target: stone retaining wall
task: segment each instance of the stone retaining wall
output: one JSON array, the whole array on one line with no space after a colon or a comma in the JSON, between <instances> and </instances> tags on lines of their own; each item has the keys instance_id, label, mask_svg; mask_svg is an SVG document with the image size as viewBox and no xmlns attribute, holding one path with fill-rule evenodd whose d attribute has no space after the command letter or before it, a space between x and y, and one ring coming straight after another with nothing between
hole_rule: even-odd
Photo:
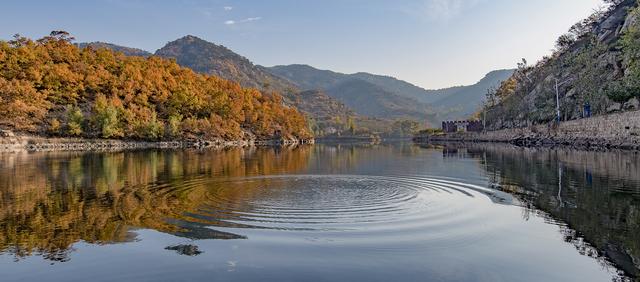
<instances>
[{"instance_id":1,"label":"stone retaining wall","mask_svg":"<svg viewBox=\"0 0 640 282\"><path fill-rule=\"evenodd\" d=\"M414 140L418 142L441 141L484 142L505 142L523 145L568 145L592 147L607 147L629 149L640 149L640 111L631 111L562 122L558 124L539 125L523 128L506 129L479 133L456 133L434 136L417 136Z\"/></svg>"}]
</instances>

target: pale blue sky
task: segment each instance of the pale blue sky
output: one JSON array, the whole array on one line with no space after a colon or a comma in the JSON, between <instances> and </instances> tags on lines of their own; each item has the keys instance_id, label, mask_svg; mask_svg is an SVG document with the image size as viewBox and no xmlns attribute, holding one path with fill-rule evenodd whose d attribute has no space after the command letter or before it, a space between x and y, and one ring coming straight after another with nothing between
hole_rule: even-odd
<instances>
[{"instance_id":1,"label":"pale blue sky","mask_svg":"<svg viewBox=\"0 0 640 282\"><path fill-rule=\"evenodd\" d=\"M601 4L601 0L377 0L202 0L153 1L149 0L37 1L22 0L18 1L3 1L3 7L0 11L0 38L8 39L16 32L36 39L55 29L62 29L71 32L79 42L102 41L154 51L169 41L188 34L195 35L212 42L226 46L256 63L268 66L282 64L300 63L347 73L361 71L394 76L427 88L435 88L474 83L490 70L513 67L523 57L533 63L551 51L556 38L577 21L587 16Z\"/></svg>"}]
</instances>

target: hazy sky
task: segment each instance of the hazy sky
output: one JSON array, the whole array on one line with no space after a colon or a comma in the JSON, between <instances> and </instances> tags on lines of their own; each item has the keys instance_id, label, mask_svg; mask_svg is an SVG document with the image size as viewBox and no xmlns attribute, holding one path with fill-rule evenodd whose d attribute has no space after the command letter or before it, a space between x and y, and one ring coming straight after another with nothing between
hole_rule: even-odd
<instances>
[{"instance_id":1,"label":"hazy sky","mask_svg":"<svg viewBox=\"0 0 640 282\"><path fill-rule=\"evenodd\" d=\"M334 0L205 0L145 1L141 0L43 1L4 1L0 13L0 38L9 39L15 32L35 39L47 34L52 30L62 29L71 32L79 42L102 41L154 51L168 42L188 34L195 35L212 42L224 45L258 64L269 66L281 64L304 63L320 68L349 73L361 71L394 76L426 88L435 88L474 83L492 69L513 68L522 57L533 63L550 52L557 37L564 32L574 23L587 16L600 5L601 0Z\"/></svg>"}]
</instances>

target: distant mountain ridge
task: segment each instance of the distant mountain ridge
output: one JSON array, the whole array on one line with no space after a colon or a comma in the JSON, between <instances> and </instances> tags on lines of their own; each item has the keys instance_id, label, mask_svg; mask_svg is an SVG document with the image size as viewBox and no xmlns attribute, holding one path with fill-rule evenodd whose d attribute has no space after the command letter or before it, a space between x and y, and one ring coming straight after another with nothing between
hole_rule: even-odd
<instances>
[{"instance_id":1,"label":"distant mountain ridge","mask_svg":"<svg viewBox=\"0 0 640 282\"><path fill-rule=\"evenodd\" d=\"M393 119L408 119L423 120L429 117L430 110L427 105L419 102L417 100L397 95L387 91L382 87L366 81L358 79L351 79L336 85L326 90L327 94L341 101L358 113L362 115L380 118Z\"/></svg>"},{"instance_id":2,"label":"distant mountain ridge","mask_svg":"<svg viewBox=\"0 0 640 282\"><path fill-rule=\"evenodd\" d=\"M283 65L266 68L273 73L283 77L296 84L298 88L305 90L312 89L323 89L348 105L355 107L365 107L360 102L371 102L359 100L347 101L351 98L337 92L344 91L361 94L357 89L349 89L344 85L359 86L362 92L374 90L377 96L382 92L386 93L388 99L387 103L405 105L406 116L420 117L415 112L424 111L427 115L431 115L435 109L439 119L449 119L466 118L479 108L488 90L497 86L511 75L515 70L509 69L492 71L477 83L469 86L462 86L433 90L428 90L404 81L391 77L361 72L352 74L345 74L326 70L322 70L306 65L296 64L294 65ZM345 83L356 80L366 83ZM369 110L361 110L360 113L365 114ZM386 113L381 116L388 116L388 108Z\"/></svg>"},{"instance_id":3,"label":"distant mountain ridge","mask_svg":"<svg viewBox=\"0 0 640 282\"><path fill-rule=\"evenodd\" d=\"M381 81L387 80L396 81L398 85L404 83L405 89L410 84L388 77L384 77L361 73L351 75L325 70L320 70L307 65L298 64L286 66L277 66L266 69L277 75L287 79L292 82L299 88L305 90L323 90L329 95L337 99L351 108L358 114L373 117L391 119L405 119L424 120L430 116L429 106L409 96L398 95L390 85Z\"/></svg>"},{"instance_id":4,"label":"distant mountain ridge","mask_svg":"<svg viewBox=\"0 0 640 282\"><path fill-rule=\"evenodd\" d=\"M148 57L154 55L147 51L141 49L122 46L114 44L103 42L90 42L86 43L79 43L76 45L80 48L90 47L94 49L106 48L118 52L120 52L128 56L133 56Z\"/></svg>"},{"instance_id":5,"label":"distant mountain ridge","mask_svg":"<svg viewBox=\"0 0 640 282\"><path fill-rule=\"evenodd\" d=\"M439 112L439 117L444 120L467 118L478 111L486 97L486 93L491 89L499 87L501 82L507 79L513 74L515 70L511 69L491 71L483 77L480 81L472 85L466 86L461 86L436 90L429 90L439 94L435 94L443 97L430 104Z\"/></svg>"}]
</instances>

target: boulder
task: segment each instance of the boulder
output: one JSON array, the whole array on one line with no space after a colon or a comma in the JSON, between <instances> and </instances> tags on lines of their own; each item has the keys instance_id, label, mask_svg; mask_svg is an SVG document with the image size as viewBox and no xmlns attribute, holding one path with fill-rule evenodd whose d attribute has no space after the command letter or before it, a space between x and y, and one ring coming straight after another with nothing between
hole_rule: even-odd
<instances>
[{"instance_id":1,"label":"boulder","mask_svg":"<svg viewBox=\"0 0 640 282\"><path fill-rule=\"evenodd\" d=\"M624 103L623 108L626 110L635 110L640 109L640 102L638 98L636 97L635 97Z\"/></svg>"},{"instance_id":2,"label":"boulder","mask_svg":"<svg viewBox=\"0 0 640 282\"><path fill-rule=\"evenodd\" d=\"M15 134L10 130L0 130L0 137L15 137Z\"/></svg>"},{"instance_id":3,"label":"boulder","mask_svg":"<svg viewBox=\"0 0 640 282\"><path fill-rule=\"evenodd\" d=\"M622 108L622 104L618 103L614 103L612 104L606 108L607 113L611 113L620 111Z\"/></svg>"}]
</instances>

